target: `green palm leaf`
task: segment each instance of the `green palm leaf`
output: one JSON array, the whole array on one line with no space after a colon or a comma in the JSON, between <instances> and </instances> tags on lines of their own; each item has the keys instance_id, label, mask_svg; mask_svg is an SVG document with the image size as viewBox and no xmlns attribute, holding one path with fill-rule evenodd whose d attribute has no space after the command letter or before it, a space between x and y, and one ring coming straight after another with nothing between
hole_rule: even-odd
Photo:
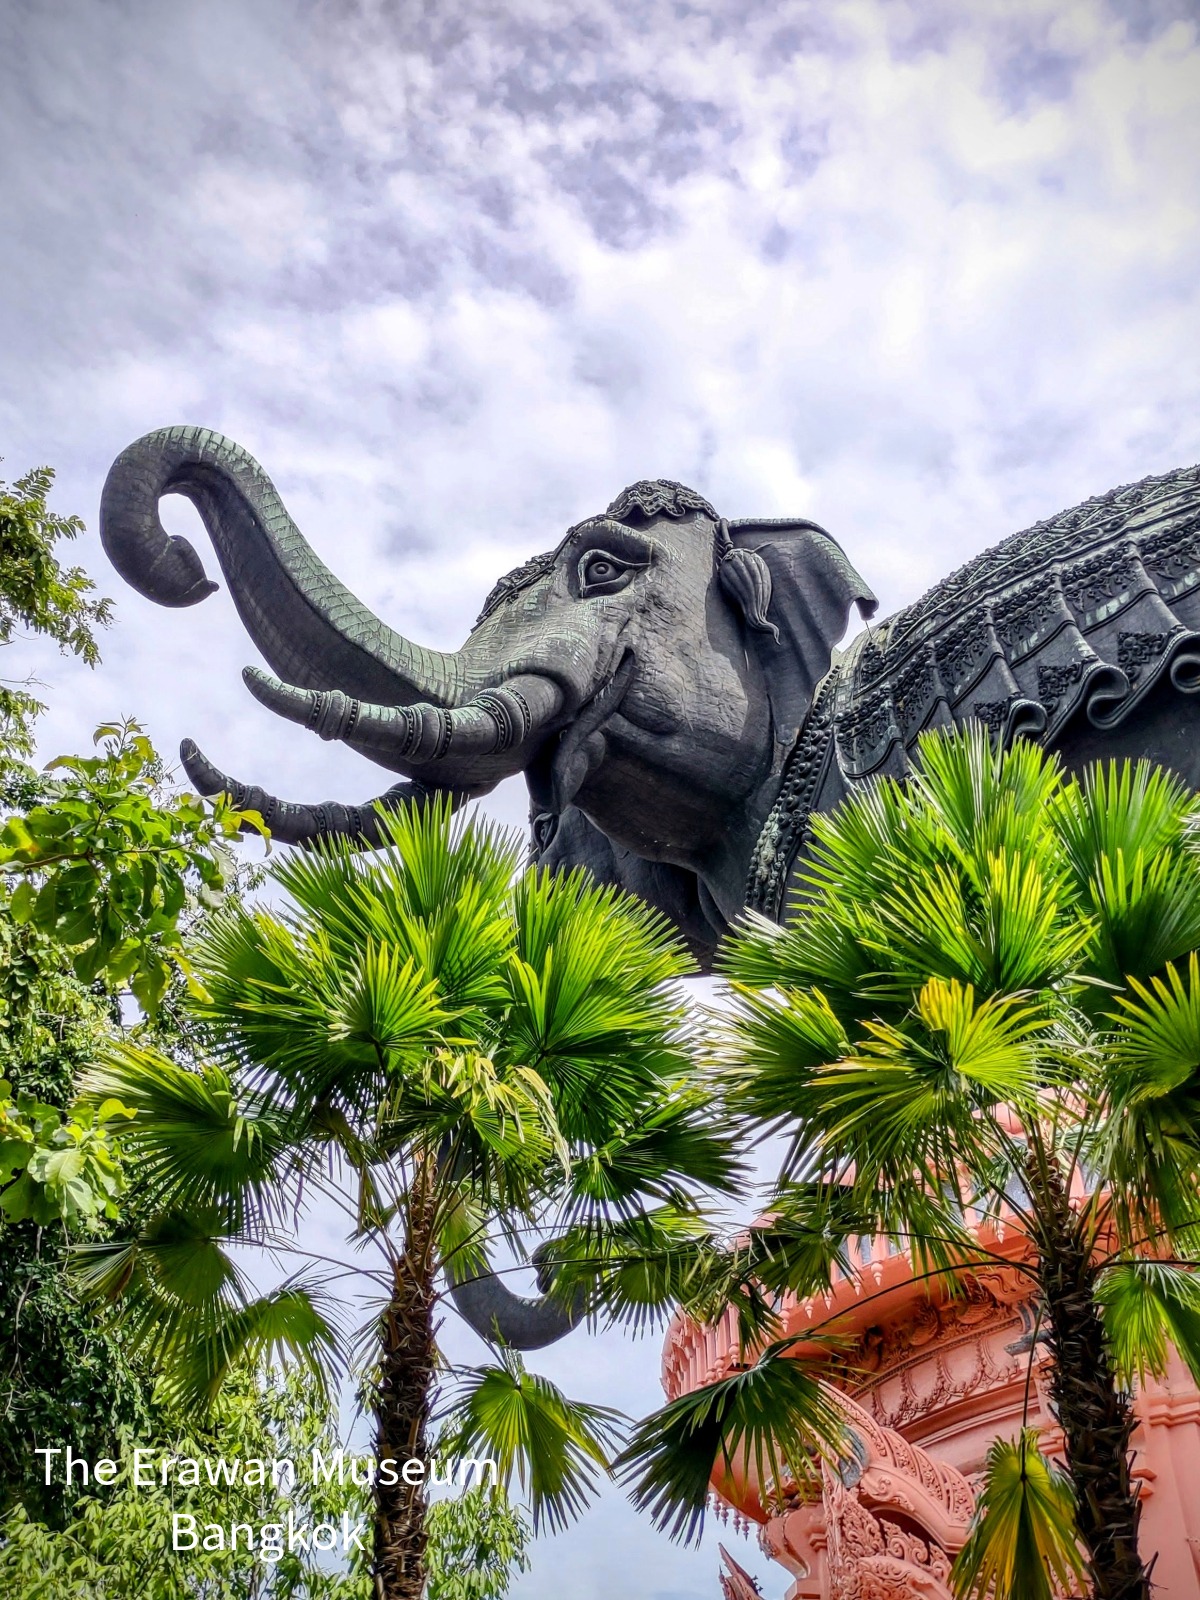
<instances>
[{"instance_id":1,"label":"green palm leaf","mask_svg":"<svg viewBox=\"0 0 1200 1600\"><path fill-rule=\"evenodd\" d=\"M922 814L914 810L910 795L898 784L877 781L858 793L854 803L831 813L817 814L812 821L814 842L812 860L803 880L806 893L817 893L836 902L869 903L894 887L899 866L910 867L916 859L936 859L938 852L936 831L930 828Z\"/></svg>"},{"instance_id":2,"label":"green palm leaf","mask_svg":"<svg viewBox=\"0 0 1200 1600\"><path fill-rule=\"evenodd\" d=\"M918 742L919 761L910 786L916 811L936 821L944 839L951 841L964 860L981 860L998 852L1015 850L1036 830L1063 781L1061 763L1032 742L1019 740L1005 749L997 745L985 728L976 724L951 737L935 730L922 735Z\"/></svg>"},{"instance_id":3,"label":"green palm leaf","mask_svg":"<svg viewBox=\"0 0 1200 1600\"><path fill-rule=\"evenodd\" d=\"M712 1091L690 1079L678 1083L658 1086L658 1093L645 1096L641 1107L631 1107L631 1122L618 1127L602 1144L577 1151L571 1170L571 1194L564 1209L564 1220L573 1224L603 1217L636 1215L649 1203L660 1202L681 1205L704 1192L733 1196L743 1191L746 1173L728 1131L715 1116Z\"/></svg>"},{"instance_id":4,"label":"green palm leaf","mask_svg":"<svg viewBox=\"0 0 1200 1600\"><path fill-rule=\"evenodd\" d=\"M1079 782L1062 787L1051 808L1055 834L1062 844L1080 903L1088 909L1096 927L1095 974L1110 984L1122 985L1129 976L1144 979L1200 944L1200 863L1183 847L1195 800L1177 776L1144 762L1090 766Z\"/></svg>"},{"instance_id":5,"label":"green palm leaf","mask_svg":"<svg viewBox=\"0 0 1200 1600\"><path fill-rule=\"evenodd\" d=\"M819 901L805 904L802 916L789 924L776 925L756 913L749 913L736 924L735 935L718 950L716 967L741 991L777 987L795 992L813 984L841 1001L853 994L876 965L860 941L853 905ZM848 1014L838 1011L845 1021L859 1012L853 1004Z\"/></svg>"},{"instance_id":6,"label":"green palm leaf","mask_svg":"<svg viewBox=\"0 0 1200 1600\"><path fill-rule=\"evenodd\" d=\"M691 1542L699 1537L713 1473L726 1473L740 1463L749 1468L760 1486L783 1483L790 1474L807 1474L814 1455L834 1458L846 1447L847 1429L834 1397L797 1359L768 1353L749 1369L684 1395L639 1422L615 1465L618 1475L631 1486L631 1499L673 1538Z\"/></svg>"},{"instance_id":7,"label":"green palm leaf","mask_svg":"<svg viewBox=\"0 0 1200 1600\"><path fill-rule=\"evenodd\" d=\"M577 1518L597 1492L597 1471L608 1470L608 1457L618 1438L622 1419L616 1411L571 1400L546 1379L528 1372L515 1352L503 1352L502 1364L470 1369L460 1380L449 1409L451 1442L446 1447L461 1455L480 1450L496 1462L499 1479L507 1486L514 1476L528 1495L535 1531L543 1525L558 1531Z\"/></svg>"},{"instance_id":8,"label":"green palm leaf","mask_svg":"<svg viewBox=\"0 0 1200 1600\"><path fill-rule=\"evenodd\" d=\"M233 1369L240 1367L256 1368L275 1360L294 1360L307 1368L325 1394L342 1368L340 1331L332 1315L323 1308L328 1302L318 1288L295 1281L228 1311L201 1337L173 1338L161 1363L167 1391L183 1406L208 1407Z\"/></svg>"},{"instance_id":9,"label":"green palm leaf","mask_svg":"<svg viewBox=\"0 0 1200 1600\"><path fill-rule=\"evenodd\" d=\"M1114 984L1148 977L1200 945L1200 864L1190 854L1164 851L1152 858L1139 851L1132 856L1120 851L1099 859L1089 889L1097 933L1096 975Z\"/></svg>"},{"instance_id":10,"label":"green palm leaf","mask_svg":"<svg viewBox=\"0 0 1200 1600\"><path fill-rule=\"evenodd\" d=\"M323 1384L339 1368L341 1343L336 1323L322 1308L322 1293L295 1280L264 1296L248 1297L246 1283L224 1246L231 1241L215 1211L188 1213L177 1210L158 1215L136 1239L77 1246L72 1263L72 1279L85 1297L106 1299L115 1305L129 1347L151 1359L167 1385L186 1405L208 1406L233 1366L285 1356L306 1363Z\"/></svg>"},{"instance_id":11,"label":"green palm leaf","mask_svg":"<svg viewBox=\"0 0 1200 1600\"><path fill-rule=\"evenodd\" d=\"M513 900L517 947L507 969L509 996L505 1023L507 1052L535 1068L549 1085L563 1130L568 1139L599 1144L613 1127L632 1119L648 1091L661 1090L691 1071L685 1028L687 1011L675 980L694 970L690 958L657 914L575 873L562 880L541 872L529 872L516 884Z\"/></svg>"},{"instance_id":12,"label":"green palm leaf","mask_svg":"<svg viewBox=\"0 0 1200 1600\"><path fill-rule=\"evenodd\" d=\"M940 1187L964 1160L977 1167L987 1159L995 1129L977 1113L1000 1102L1031 1106L1044 1078L1032 1043L1046 1025L1042 1012L1011 997L977 1001L972 987L931 977L915 998L914 1012L902 1024L868 1023L859 1049L848 1048L821 993L744 999L726 1055L724 1075L732 1105L790 1120L796 1132L786 1174L803 1158L823 1166L854 1165L858 1183L873 1191L882 1183ZM837 1044L845 1050L844 1058L810 1068L813 1057ZM795 1039L800 1062L789 1073L785 1041Z\"/></svg>"},{"instance_id":13,"label":"green palm leaf","mask_svg":"<svg viewBox=\"0 0 1200 1600\"><path fill-rule=\"evenodd\" d=\"M1149 859L1181 842L1186 819L1194 805L1192 794L1177 776L1146 761L1113 763L1089 765L1078 783L1063 786L1053 797L1052 808L1056 833L1063 843L1069 865L1081 895L1093 883L1102 860L1121 854L1131 860L1140 854Z\"/></svg>"},{"instance_id":14,"label":"green palm leaf","mask_svg":"<svg viewBox=\"0 0 1200 1600\"><path fill-rule=\"evenodd\" d=\"M709 1220L694 1208L663 1206L641 1213L629 1213L614 1221L592 1220L563 1232L541 1247L542 1268L550 1275L556 1295L567 1305L580 1298L591 1316L609 1325L620 1324L639 1334L660 1325L677 1305L702 1302L719 1313L732 1287Z\"/></svg>"},{"instance_id":15,"label":"green palm leaf","mask_svg":"<svg viewBox=\"0 0 1200 1600\"><path fill-rule=\"evenodd\" d=\"M1084 1566L1076 1545L1073 1494L1068 1479L1039 1451L1037 1430L1024 1428L1016 1440L995 1440L989 1448L983 1482L971 1531L951 1570L951 1586L956 1597L998 1600L1053 1600L1054 1594L1068 1592L1083 1577Z\"/></svg>"},{"instance_id":16,"label":"green palm leaf","mask_svg":"<svg viewBox=\"0 0 1200 1600\"><path fill-rule=\"evenodd\" d=\"M422 1045L453 1018L442 1002L438 984L429 980L423 967L392 945L368 941L354 966L339 973L336 992L330 996L325 1033L330 1044L363 1044L390 1064L392 1059Z\"/></svg>"},{"instance_id":17,"label":"green palm leaf","mask_svg":"<svg viewBox=\"0 0 1200 1600\"><path fill-rule=\"evenodd\" d=\"M865 930L867 946L884 958L871 990L893 998L933 974L972 985L985 995L1039 988L1063 980L1091 936L1088 923L1061 917L1065 877L1053 860L1048 861L1026 840L1023 847L986 854L967 872L958 863L904 871L888 892L879 896Z\"/></svg>"},{"instance_id":18,"label":"green palm leaf","mask_svg":"<svg viewBox=\"0 0 1200 1600\"><path fill-rule=\"evenodd\" d=\"M1128 1388L1150 1375L1161 1377L1166 1373L1168 1341L1175 1346L1198 1385L1200 1375L1200 1269L1145 1259L1114 1263L1102 1275L1097 1292L1113 1362L1121 1382Z\"/></svg>"},{"instance_id":19,"label":"green palm leaf","mask_svg":"<svg viewBox=\"0 0 1200 1600\"><path fill-rule=\"evenodd\" d=\"M739 984L734 990L735 1002L730 1018L713 1017L717 1035L717 1075L732 1110L752 1122L770 1127L797 1119L797 1094L811 1084L816 1070L839 1063L851 1050L850 1038L822 989L798 990L782 987L758 994Z\"/></svg>"},{"instance_id":20,"label":"green palm leaf","mask_svg":"<svg viewBox=\"0 0 1200 1600\"><path fill-rule=\"evenodd\" d=\"M1129 996L1117 996L1118 1012L1112 1017L1118 1028L1109 1045L1116 1070L1128 1074L1120 1089L1124 1099L1138 1101L1159 1099L1192 1082L1200 1070L1200 960L1194 949L1187 958L1186 979L1172 962L1162 976L1153 976L1148 984L1132 979Z\"/></svg>"},{"instance_id":21,"label":"green palm leaf","mask_svg":"<svg viewBox=\"0 0 1200 1600\"><path fill-rule=\"evenodd\" d=\"M84 1074L81 1086L84 1098L101 1103L114 1095L137 1112L124 1137L125 1147L138 1158L140 1179L158 1207L218 1207L229 1228L279 1215L283 1203L280 1186L291 1170L295 1130L286 1114L257 1095L238 1092L225 1069L212 1063L190 1069L151 1047L125 1042Z\"/></svg>"},{"instance_id":22,"label":"green palm leaf","mask_svg":"<svg viewBox=\"0 0 1200 1600\"><path fill-rule=\"evenodd\" d=\"M245 1298L244 1280L224 1247L229 1235L217 1210L190 1212L172 1210L155 1217L135 1239L78 1244L71 1259L74 1285L87 1297L114 1300L123 1295L125 1316L140 1323L139 1341L165 1345L180 1331L199 1326L206 1317L216 1318Z\"/></svg>"},{"instance_id":23,"label":"green palm leaf","mask_svg":"<svg viewBox=\"0 0 1200 1600\"><path fill-rule=\"evenodd\" d=\"M1168 1237L1194 1237L1198 1214L1196 1193L1200 1178L1200 963L1193 951L1183 973L1175 963L1147 983L1131 980L1129 994L1116 996L1118 1009L1100 1061L1108 1114L1089 1151L1091 1161L1114 1191L1114 1210L1129 1241L1163 1229Z\"/></svg>"}]
</instances>

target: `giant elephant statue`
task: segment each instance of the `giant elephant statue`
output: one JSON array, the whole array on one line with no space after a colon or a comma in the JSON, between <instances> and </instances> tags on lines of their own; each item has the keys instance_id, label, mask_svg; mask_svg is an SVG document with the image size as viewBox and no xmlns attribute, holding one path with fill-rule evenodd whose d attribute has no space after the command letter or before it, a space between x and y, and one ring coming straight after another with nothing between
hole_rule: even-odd
<instances>
[{"instance_id":1,"label":"giant elephant statue","mask_svg":"<svg viewBox=\"0 0 1200 1600\"><path fill-rule=\"evenodd\" d=\"M237 444L209 430L177 426L145 435L117 457L103 490L100 536L116 568L137 591L166 606L195 605L214 589L192 544L163 531L157 501L176 492L196 504L243 622L275 676L247 667L249 691L275 713L360 752L403 779L381 799L438 790L476 798L519 771L529 784L534 857L550 866L579 864L638 893L672 917L703 966L745 906L780 917L803 858L809 819L878 773L904 774L922 729L982 719L1002 740L1032 736L1059 750L1070 767L1102 755L1148 755L1200 785L1195 693L1200 687L1200 467L1142 480L1042 522L974 559L915 603L836 650L854 608L869 620L877 602L831 534L807 519L723 518L700 494L671 481L641 481L494 586L466 643L452 654L421 648L372 616L315 557L261 467ZM299 845L336 834L374 845L381 833L375 805L293 804L224 775L188 741L181 758L196 787L261 811L275 838ZM566 1329L557 1312L486 1283L460 1292L470 1319L528 1348Z\"/></svg>"}]
</instances>

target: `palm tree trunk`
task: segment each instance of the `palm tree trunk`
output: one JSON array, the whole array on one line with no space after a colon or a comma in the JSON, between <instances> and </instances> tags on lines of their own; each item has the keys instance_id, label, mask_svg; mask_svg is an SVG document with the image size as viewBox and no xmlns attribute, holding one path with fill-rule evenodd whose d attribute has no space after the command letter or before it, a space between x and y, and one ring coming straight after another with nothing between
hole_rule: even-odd
<instances>
[{"instance_id":1,"label":"palm tree trunk","mask_svg":"<svg viewBox=\"0 0 1200 1600\"><path fill-rule=\"evenodd\" d=\"M1130 1399L1117 1388L1095 1295L1095 1268L1079 1215L1071 1209L1064 1184L1056 1171L1035 1173L1027 1172L1038 1217L1039 1278L1048 1325L1046 1340L1051 1356L1050 1397L1065 1438L1067 1469L1075 1491L1077 1528L1085 1550L1095 1600L1150 1600L1150 1580L1138 1548L1139 1496L1131 1476L1130 1437L1136 1422Z\"/></svg>"},{"instance_id":2,"label":"palm tree trunk","mask_svg":"<svg viewBox=\"0 0 1200 1600\"><path fill-rule=\"evenodd\" d=\"M403 1464L414 1458L427 1468L427 1430L435 1370L433 1245L431 1175L421 1169L413 1180L404 1253L394 1266L392 1295L381 1321L380 1379L374 1405L376 1454L378 1461L395 1460L397 1483L387 1485L377 1479L375 1487L374 1580L377 1600L421 1600L425 1592L426 1492L423 1474L410 1484L403 1479Z\"/></svg>"}]
</instances>

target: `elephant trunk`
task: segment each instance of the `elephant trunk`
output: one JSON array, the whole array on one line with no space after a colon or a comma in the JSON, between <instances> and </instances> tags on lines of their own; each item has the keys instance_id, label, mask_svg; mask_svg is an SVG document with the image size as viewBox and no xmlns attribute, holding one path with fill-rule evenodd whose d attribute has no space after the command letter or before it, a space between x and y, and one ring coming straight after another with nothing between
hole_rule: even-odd
<instances>
[{"instance_id":1,"label":"elephant trunk","mask_svg":"<svg viewBox=\"0 0 1200 1600\"><path fill-rule=\"evenodd\" d=\"M478 1335L491 1344L499 1342L521 1351L535 1350L559 1341L568 1335L584 1316L583 1296L579 1296L573 1305L565 1306L547 1292L531 1299L515 1294L492 1272L457 1279L448 1265L447 1270L451 1296L458 1311ZM534 1259L537 1265L539 1253L535 1250Z\"/></svg>"},{"instance_id":2,"label":"elephant trunk","mask_svg":"<svg viewBox=\"0 0 1200 1600\"><path fill-rule=\"evenodd\" d=\"M274 841L307 848L323 840L344 839L366 850L387 845L390 841L383 814L405 803L424 801L432 791L417 783L398 783L375 800L358 806L332 802L313 804L284 801L256 785L247 785L229 776L212 764L191 740L184 740L180 748L181 761L196 790L203 796L228 795L237 810L258 812ZM456 807L468 797L462 792L451 792L451 803Z\"/></svg>"},{"instance_id":3,"label":"elephant trunk","mask_svg":"<svg viewBox=\"0 0 1200 1600\"><path fill-rule=\"evenodd\" d=\"M523 673L476 694L467 704L447 709L430 705L392 706L365 703L338 690L322 692L288 686L251 667L242 674L251 693L273 712L310 729L326 740L340 740L383 767L403 773L414 773L440 788L460 785L480 793L525 766L531 749L550 731L564 704L563 690L547 676Z\"/></svg>"},{"instance_id":4,"label":"elephant trunk","mask_svg":"<svg viewBox=\"0 0 1200 1600\"><path fill-rule=\"evenodd\" d=\"M338 689L381 706L398 706L421 702L452 708L471 698L470 675L459 655L422 649L377 620L321 563L288 514L270 479L249 453L219 433L194 427L173 427L149 433L125 449L110 469L102 494L99 527L104 548L120 574L142 595L171 608L194 605L216 590L189 540L166 534L159 517L158 500L169 492L186 496L198 509L244 624L272 669L287 681L312 690Z\"/></svg>"}]
</instances>

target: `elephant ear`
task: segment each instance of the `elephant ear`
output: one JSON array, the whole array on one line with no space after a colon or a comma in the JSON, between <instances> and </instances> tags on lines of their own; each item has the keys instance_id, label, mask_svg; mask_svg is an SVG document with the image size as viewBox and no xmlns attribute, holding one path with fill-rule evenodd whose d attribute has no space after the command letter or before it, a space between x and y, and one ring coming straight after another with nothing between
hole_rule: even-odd
<instances>
[{"instance_id":1,"label":"elephant ear","mask_svg":"<svg viewBox=\"0 0 1200 1600\"><path fill-rule=\"evenodd\" d=\"M865 620L874 615L879 603L836 541L816 523L796 519L742 519L728 522L729 534L734 550L752 551L764 562L770 577L770 599L764 615L773 628L751 633L763 665L778 739L790 743L812 700L814 689L830 668L833 649L843 636L854 604Z\"/></svg>"}]
</instances>

